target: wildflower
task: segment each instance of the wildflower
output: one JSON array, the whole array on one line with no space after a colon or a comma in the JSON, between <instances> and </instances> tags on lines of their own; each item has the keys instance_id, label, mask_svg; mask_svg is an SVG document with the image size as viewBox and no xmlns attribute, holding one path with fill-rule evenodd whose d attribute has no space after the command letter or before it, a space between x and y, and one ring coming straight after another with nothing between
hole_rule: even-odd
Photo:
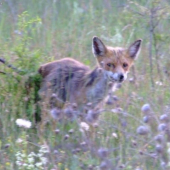
<instances>
[{"instance_id":1,"label":"wildflower","mask_svg":"<svg viewBox=\"0 0 170 170\"><path fill-rule=\"evenodd\" d=\"M32 157L37 156L34 152L31 152L28 156L28 157Z\"/></svg>"},{"instance_id":2,"label":"wildflower","mask_svg":"<svg viewBox=\"0 0 170 170\"><path fill-rule=\"evenodd\" d=\"M78 153L82 150L79 148L77 148L74 150Z\"/></svg>"},{"instance_id":3,"label":"wildflower","mask_svg":"<svg viewBox=\"0 0 170 170\"><path fill-rule=\"evenodd\" d=\"M28 129L29 128L31 127L32 123L30 121L22 119L18 119L17 118L16 123L19 127L23 127Z\"/></svg>"},{"instance_id":4,"label":"wildflower","mask_svg":"<svg viewBox=\"0 0 170 170\"><path fill-rule=\"evenodd\" d=\"M141 109L141 110L144 114L148 114L151 110L150 104L144 104Z\"/></svg>"},{"instance_id":5,"label":"wildflower","mask_svg":"<svg viewBox=\"0 0 170 170\"><path fill-rule=\"evenodd\" d=\"M60 119L61 115L61 110L57 109L58 108L53 108L54 109L50 110L50 113L53 119Z\"/></svg>"},{"instance_id":6,"label":"wildflower","mask_svg":"<svg viewBox=\"0 0 170 170\"><path fill-rule=\"evenodd\" d=\"M70 136L67 134L64 136L64 140L67 140Z\"/></svg>"},{"instance_id":7,"label":"wildflower","mask_svg":"<svg viewBox=\"0 0 170 170\"><path fill-rule=\"evenodd\" d=\"M125 113L122 108L114 108L116 109L112 109L111 112L116 113Z\"/></svg>"},{"instance_id":8,"label":"wildflower","mask_svg":"<svg viewBox=\"0 0 170 170\"><path fill-rule=\"evenodd\" d=\"M60 130L58 129L56 129L55 132L57 134L59 134Z\"/></svg>"},{"instance_id":9,"label":"wildflower","mask_svg":"<svg viewBox=\"0 0 170 170\"><path fill-rule=\"evenodd\" d=\"M16 163L19 167L20 166L22 165L22 162L18 161L16 161Z\"/></svg>"},{"instance_id":10,"label":"wildflower","mask_svg":"<svg viewBox=\"0 0 170 170\"><path fill-rule=\"evenodd\" d=\"M73 109L77 109L77 104L75 103L73 103L72 106Z\"/></svg>"},{"instance_id":11,"label":"wildflower","mask_svg":"<svg viewBox=\"0 0 170 170\"><path fill-rule=\"evenodd\" d=\"M68 132L70 133L68 134L73 134L74 130L72 129L71 128Z\"/></svg>"},{"instance_id":12,"label":"wildflower","mask_svg":"<svg viewBox=\"0 0 170 170\"><path fill-rule=\"evenodd\" d=\"M157 81L154 83L160 86L164 85L163 84L162 82L158 81Z\"/></svg>"},{"instance_id":13,"label":"wildflower","mask_svg":"<svg viewBox=\"0 0 170 170\"><path fill-rule=\"evenodd\" d=\"M92 124L96 122L98 119L99 115L101 111L97 110L98 111L90 110L89 110L86 117L87 122L92 123Z\"/></svg>"},{"instance_id":14,"label":"wildflower","mask_svg":"<svg viewBox=\"0 0 170 170\"><path fill-rule=\"evenodd\" d=\"M167 127L166 124L162 123L163 124L159 124L158 127L158 131L165 131Z\"/></svg>"},{"instance_id":15,"label":"wildflower","mask_svg":"<svg viewBox=\"0 0 170 170\"><path fill-rule=\"evenodd\" d=\"M26 167L29 165L25 163L24 162L23 166Z\"/></svg>"},{"instance_id":16,"label":"wildflower","mask_svg":"<svg viewBox=\"0 0 170 170\"><path fill-rule=\"evenodd\" d=\"M155 138L154 138L157 142L161 143L164 142L165 139L163 135L159 134L160 135L155 136Z\"/></svg>"},{"instance_id":17,"label":"wildflower","mask_svg":"<svg viewBox=\"0 0 170 170\"><path fill-rule=\"evenodd\" d=\"M75 110L74 110L70 107L64 109L64 114L65 114L67 118L71 119L71 120L75 118L76 112Z\"/></svg>"},{"instance_id":18,"label":"wildflower","mask_svg":"<svg viewBox=\"0 0 170 170\"><path fill-rule=\"evenodd\" d=\"M87 123L83 122L81 122L80 125L83 130L88 131L89 129L89 125Z\"/></svg>"},{"instance_id":19,"label":"wildflower","mask_svg":"<svg viewBox=\"0 0 170 170\"><path fill-rule=\"evenodd\" d=\"M18 138L16 142L18 143L22 143L24 141L20 138Z\"/></svg>"},{"instance_id":20,"label":"wildflower","mask_svg":"<svg viewBox=\"0 0 170 170\"><path fill-rule=\"evenodd\" d=\"M131 141L133 146L136 147L137 146L137 142L134 140Z\"/></svg>"},{"instance_id":21,"label":"wildflower","mask_svg":"<svg viewBox=\"0 0 170 170\"><path fill-rule=\"evenodd\" d=\"M119 166L120 169L124 169L125 167L125 165L123 164Z\"/></svg>"},{"instance_id":22,"label":"wildflower","mask_svg":"<svg viewBox=\"0 0 170 170\"><path fill-rule=\"evenodd\" d=\"M36 167L32 164L30 164L29 166L28 164L28 169L31 169Z\"/></svg>"},{"instance_id":23,"label":"wildflower","mask_svg":"<svg viewBox=\"0 0 170 170\"><path fill-rule=\"evenodd\" d=\"M129 82L132 83L136 82L135 81L135 80L132 76L130 79L129 77Z\"/></svg>"},{"instance_id":24,"label":"wildflower","mask_svg":"<svg viewBox=\"0 0 170 170\"><path fill-rule=\"evenodd\" d=\"M88 144L85 142L83 142L79 144L82 146L86 146Z\"/></svg>"},{"instance_id":25,"label":"wildflower","mask_svg":"<svg viewBox=\"0 0 170 170\"><path fill-rule=\"evenodd\" d=\"M114 138L118 138L118 137L117 133L114 133L113 131L112 135Z\"/></svg>"},{"instance_id":26,"label":"wildflower","mask_svg":"<svg viewBox=\"0 0 170 170\"><path fill-rule=\"evenodd\" d=\"M163 146L159 144L157 144L155 148L156 152L158 153L162 153L163 151Z\"/></svg>"},{"instance_id":27,"label":"wildflower","mask_svg":"<svg viewBox=\"0 0 170 170\"><path fill-rule=\"evenodd\" d=\"M14 32L15 34L22 35L22 32L18 30L14 30Z\"/></svg>"},{"instance_id":28,"label":"wildflower","mask_svg":"<svg viewBox=\"0 0 170 170\"><path fill-rule=\"evenodd\" d=\"M107 161L102 161L100 165L100 169L102 170L106 170L109 169L109 165Z\"/></svg>"},{"instance_id":29,"label":"wildflower","mask_svg":"<svg viewBox=\"0 0 170 170\"><path fill-rule=\"evenodd\" d=\"M148 116L144 116L143 118L143 122L146 123L148 123L150 121L150 117Z\"/></svg>"},{"instance_id":30,"label":"wildflower","mask_svg":"<svg viewBox=\"0 0 170 170\"><path fill-rule=\"evenodd\" d=\"M44 163L44 165L47 164L48 160L47 158L43 157L40 158L40 159L43 165Z\"/></svg>"},{"instance_id":31,"label":"wildflower","mask_svg":"<svg viewBox=\"0 0 170 170\"><path fill-rule=\"evenodd\" d=\"M160 116L160 120L164 122L169 122L169 118L167 114L164 114Z\"/></svg>"},{"instance_id":32,"label":"wildflower","mask_svg":"<svg viewBox=\"0 0 170 170\"><path fill-rule=\"evenodd\" d=\"M23 158L27 157L26 156L26 154L22 153L20 156Z\"/></svg>"},{"instance_id":33,"label":"wildflower","mask_svg":"<svg viewBox=\"0 0 170 170\"><path fill-rule=\"evenodd\" d=\"M10 144L7 144L3 147L6 149L10 147Z\"/></svg>"},{"instance_id":34,"label":"wildflower","mask_svg":"<svg viewBox=\"0 0 170 170\"><path fill-rule=\"evenodd\" d=\"M166 169L166 163L163 161L161 161L161 167L164 169Z\"/></svg>"},{"instance_id":35,"label":"wildflower","mask_svg":"<svg viewBox=\"0 0 170 170\"><path fill-rule=\"evenodd\" d=\"M28 163L33 163L34 162L34 158L33 157L29 157L31 158L28 158Z\"/></svg>"},{"instance_id":36,"label":"wildflower","mask_svg":"<svg viewBox=\"0 0 170 170\"><path fill-rule=\"evenodd\" d=\"M39 162L34 165L37 167L42 167L42 162Z\"/></svg>"},{"instance_id":37,"label":"wildflower","mask_svg":"<svg viewBox=\"0 0 170 170\"><path fill-rule=\"evenodd\" d=\"M42 145L40 150L38 151L41 153L48 153L49 151L47 147L48 146Z\"/></svg>"},{"instance_id":38,"label":"wildflower","mask_svg":"<svg viewBox=\"0 0 170 170\"><path fill-rule=\"evenodd\" d=\"M22 153L18 152L14 155L19 156L21 156L21 154Z\"/></svg>"},{"instance_id":39,"label":"wildflower","mask_svg":"<svg viewBox=\"0 0 170 170\"><path fill-rule=\"evenodd\" d=\"M141 135L146 135L149 131L147 127L143 126L139 126L137 129L137 133Z\"/></svg>"},{"instance_id":40,"label":"wildflower","mask_svg":"<svg viewBox=\"0 0 170 170\"><path fill-rule=\"evenodd\" d=\"M100 158L106 158L108 155L108 149L106 148L101 148L98 150L98 154Z\"/></svg>"},{"instance_id":41,"label":"wildflower","mask_svg":"<svg viewBox=\"0 0 170 170\"><path fill-rule=\"evenodd\" d=\"M94 123L93 126L94 128L98 128L99 127L98 123Z\"/></svg>"},{"instance_id":42,"label":"wildflower","mask_svg":"<svg viewBox=\"0 0 170 170\"><path fill-rule=\"evenodd\" d=\"M93 107L92 106L92 102L91 104L90 102L85 105L89 108Z\"/></svg>"},{"instance_id":43,"label":"wildflower","mask_svg":"<svg viewBox=\"0 0 170 170\"><path fill-rule=\"evenodd\" d=\"M59 153L58 150L54 150L54 154L58 155L57 154Z\"/></svg>"},{"instance_id":44,"label":"wildflower","mask_svg":"<svg viewBox=\"0 0 170 170\"><path fill-rule=\"evenodd\" d=\"M37 156L38 158L39 156L39 158L43 156L43 154L42 153L38 153Z\"/></svg>"}]
</instances>

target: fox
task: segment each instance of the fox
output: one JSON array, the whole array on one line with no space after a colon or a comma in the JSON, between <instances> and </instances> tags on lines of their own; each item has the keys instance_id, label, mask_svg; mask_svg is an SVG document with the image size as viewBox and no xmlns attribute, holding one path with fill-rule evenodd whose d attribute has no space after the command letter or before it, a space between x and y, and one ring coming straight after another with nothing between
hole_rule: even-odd
<instances>
[{"instance_id":1,"label":"fox","mask_svg":"<svg viewBox=\"0 0 170 170\"><path fill-rule=\"evenodd\" d=\"M92 40L92 52L97 61L97 65L92 69L80 62L74 59L70 58L65 58L44 64L40 67L38 71L42 77L42 83L39 92L40 96L44 99L48 99L51 108L55 108L62 109L66 103L75 103L80 112L84 112L84 107L88 102L94 110L102 109L105 99L109 93L115 91L117 85L122 83L127 79L127 75L129 71L135 60L139 54L141 47L142 40L139 39L132 43L128 48L122 47L115 47L107 46L103 43L101 39L96 36L94 36Z\"/></svg>"}]
</instances>

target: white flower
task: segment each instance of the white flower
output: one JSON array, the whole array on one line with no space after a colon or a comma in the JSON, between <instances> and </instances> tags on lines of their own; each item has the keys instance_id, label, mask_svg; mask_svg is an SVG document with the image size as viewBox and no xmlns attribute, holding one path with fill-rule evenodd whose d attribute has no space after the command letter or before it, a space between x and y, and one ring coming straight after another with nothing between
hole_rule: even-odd
<instances>
[{"instance_id":1,"label":"white flower","mask_svg":"<svg viewBox=\"0 0 170 170\"><path fill-rule=\"evenodd\" d=\"M47 147L48 146L42 145L39 151L41 153L48 153L49 151Z\"/></svg>"},{"instance_id":2,"label":"white flower","mask_svg":"<svg viewBox=\"0 0 170 170\"><path fill-rule=\"evenodd\" d=\"M16 161L16 163L19 167L20 166L23 164L19 161Z\"/></svg>"},{"instance_id":3,"label":"white flower","mask_svg":"<svg viewBox=\"0 0 170 170\"><path fill-rule=\"evenodd\" d=\"M118 135L117 134L113 132L112 135L114 138L118 138Z\"/></svg>"},{"instance_id":4,"label":"white flower","mask_svg":"<svg viewBox=\"0 0 170 170\"><path fill-rule=\"evenodd\" d=\"M39 162L35 164L37 168L38 167L41 167L42 166L42 162Z\"/></svg>"},{"instance_id":5,"label":"white flower","mask_svg":"<svg viewBox=\"0 0 170 170\"><path fill-rule=\"evenodd\" d=\"M160 86L164 85L163 84L162 82L158 81L155 82L155 83Z\"/></svg>"},{"instance_id":6,"label":"white flower","mask_svg":"<svg viewBox=\"0 0 170 170\"><path fill-rule=\"evenodd\" d=\"M23 160L23 158L19 157L17 157L17 160L22 162Z\"/></svg>"},{"instance_id":7,"label":"white flower","mask_svg":"<svg viewBox=\"0 0 170 170\"><path fill-rule=\"evenodd\" d=\"M31 163L35 162L34 161L34 158L30 158L32 157L28 158L28 162Z\"/></svg>"},{"instance_id":8,"label":"white flower","mask_svg":"<svg viewBox=\"0 0 170 170\"><path fill-rule=\"evenodd\" d=\"M18 152L14 155L19 156L22 154L19 152Z\"/></svg>"},{"instance_id":9,"label":"white flower","mask_svg":"<svg viewBox=\"0 0 170 170\"><path fill-rule=\"evenodd\" d=\"M18 119L17 118L16 123L19 127L30 128L32 124L30 121L22 119Z\"/></svg>"},{"instance_id":10,"label":"white flower","mask_svg":"<svg viewBox=\"0 0 170 170\"><path fill-rule=\"evenodd\" d=\"M23 166L26 167L29 165L25 163L24 162Z\"/></svg>"},{"instance_id":11,"label":"white flower","mask_svg":"<svg viewBox=\"0 0 170 170\"><path fill-rule=\"evenodd\" d=\"M38 157L42 157L44 155L42 153L38 153L37 156Z\"/></svg>"},{"instance_id":12,"label":"white flower","mask_svg":"<svg viewBox=\"0 0 170 170\"><path fill-rule=\"evenodd\" d=\"M27 156L29 157L33 157L38 156L33 152L32 152Z\"/></svg>"},{"instance_id":13,"label":"white flower","mask_svg":"<svg viewBox=\"0 0 170 170\"><path fill-rule=\"evenodd\" d=\"M25 155L24 153L20 155L23 159L24 158L26 157L26 153Z\"/></svg>"},{"instance_id":14,"label":"white flower","mask_svg":"<svg viewBox=\"0 0 170 170\"><path fill-rule=\"evenodd\" d=\"M36 168L35 167L35 166L31 164L32 165L28 165L28 169Z\"/></svg>"},{"instance_id":15,"label":"white flower","mask_svg":"<svg viewBox=\"0 0 170 170\"><path fill-rule=\"evenodd\" d=\"M18 138L16 142L18 143L22 143L24 141L20 138Z\"/></svg>"},{"instance_id":16,"label":"white flower","mask_svg":"<svg viewBox=\"0 0 170 170\"><path fill-rule=\"evenodd\" d=\"M44 157L41 157L40 159L43 164L45 165L48 161L48 159Z\"/></svg>"},{"instance_id":17,"label":"white flower","mask_svg":"<svg viewBox=\"0 0 170 170\"><path fill-rule=\"evenodd\" d=\"M83 130L88 131L89 129L89 125L87 123L83 122L81 122L80 125Z\"/></svg>"}]
</instances>

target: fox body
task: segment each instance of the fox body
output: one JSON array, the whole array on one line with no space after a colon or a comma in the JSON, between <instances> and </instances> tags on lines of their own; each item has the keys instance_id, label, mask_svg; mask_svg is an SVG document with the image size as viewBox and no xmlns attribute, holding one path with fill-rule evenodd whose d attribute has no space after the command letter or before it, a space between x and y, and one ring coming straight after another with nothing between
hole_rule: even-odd
<instances>
[{"instance_id":1,"label":"fox body","mask_svg":"<svg viewBox=\"0 0 170 170\"><path fill-rule=\"evenodd\" d=\"M45 64L39 68L39 72L43 78L42 84L40 90L40 95L49 100L52 107L62 108L66 102L72 103L76 103L79 108L82 112L84 104L91 103L93 109L100 109L105 98L111 90L112 92L118 83L122 83L127 77L129 70L137 56L139 52L141 44L141 40L137 40L131 45L127 48L122 48L118 47L114 48L113 47L105 46L103 42L97 37L94 37L92 41L92 49L93 53L96 58L98 63L96 67L92 70L87 66L76 60L70 58L66 58Z\"/></svg>"}]
</instances>

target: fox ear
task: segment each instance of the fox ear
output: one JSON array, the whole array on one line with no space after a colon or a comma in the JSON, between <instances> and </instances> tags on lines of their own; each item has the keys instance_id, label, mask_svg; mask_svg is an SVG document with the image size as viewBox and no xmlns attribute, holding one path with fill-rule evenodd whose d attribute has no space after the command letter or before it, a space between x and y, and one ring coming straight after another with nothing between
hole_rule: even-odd
<instances>
[{"instance_id":1,"label":"fox ear","mask_svg":"<svg viewBox=\"0 0 170 170\"><path fill-rule=\"evenodd\" d=\"M142 40L136 40L133 44L132 43L128 49L129 54L132 59L136 59L140 51L141 44Z\"/></svg>"},{"instance_id":2,"label":"fox ear","mask_svg":"<svg viewBox=\"0 0 170 170\"><path fill-rule=\"evenodd\" d=\"M101 56L105 54L106 52L106 47L102 41L97 37L95 37L97 36L93 37L92 44L92 51L95 56Z\"/></svg>"}]
</instances>

